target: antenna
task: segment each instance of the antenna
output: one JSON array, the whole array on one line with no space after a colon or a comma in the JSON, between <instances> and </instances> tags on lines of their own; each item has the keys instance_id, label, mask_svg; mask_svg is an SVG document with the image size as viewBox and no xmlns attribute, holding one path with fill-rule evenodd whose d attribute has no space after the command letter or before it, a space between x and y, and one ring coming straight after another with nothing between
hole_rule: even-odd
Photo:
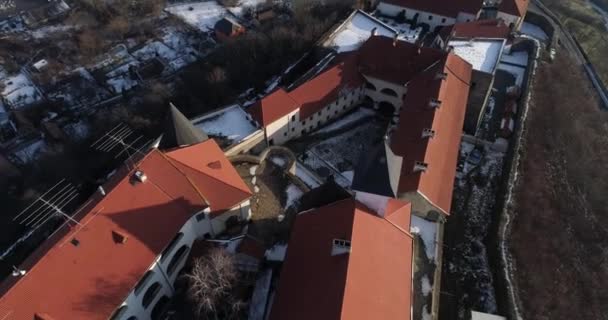
<instances>
[{"instance_id":1,"label":"antenna","mask_svg":"<svg viewBox=\"0 0 608 320\"><path fill-rule=\"evenodd\" d=\"M136 135L133 130L123 123L120 123L97 140L90 146L98 151L110 153L111 152L116 152L115 159L126 153L128 155L127 160L129 160L136 154L144 155L146 154L142 151L153 142L153 140L144 141L142 135Z\"/></svg>"},{"instance_id":2,"label":"antenna","mask_svg":"<svg viewBox=\"0 0 608 320\"><path fill-rule=\"evenodd\" d=\"M18 223L36 229L54 217L60 216L76 224L80 225L80 223L74 219L64 211L64 208L72 202L79 194L77 189L70 183L63 179L49 189L27 207L14 217L12 221L18 221Z\"/></svg>"}]
</instances>

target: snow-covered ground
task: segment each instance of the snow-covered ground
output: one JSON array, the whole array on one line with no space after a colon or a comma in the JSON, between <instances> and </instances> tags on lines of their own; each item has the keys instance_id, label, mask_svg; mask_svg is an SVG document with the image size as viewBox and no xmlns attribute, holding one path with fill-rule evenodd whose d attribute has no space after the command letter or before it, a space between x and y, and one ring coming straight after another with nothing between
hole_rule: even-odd
<instances>
[{"instance_id":1,"label":"snow-covered ground","mask_svg":"<svg viewBox=\"0 0 608 320\"><path fill-rule=\"evenodd\" d=\"M3 70L0 70L0 80L4 89L1 94L10 107L17 108L29 105L39 101L43 98L42 97L38 90L31 80L30 80L25 73L21 72L11 76L5 74Z\"/></svg>"},{"instance_id":2,"label":"snow-covered ground","mask_svg":"<svg viewBox=\"0 0 608 320\"><path fill-rule=\"evenodd\" d=\"M415 29L412 29L410 24L404 23L398 23L393 20L387 20L386 23L396 30L397 30L398 34L398 40L414 43L417 41L420 36L422 30L421 26Z\"/></svg>"},{"instance_id":3,"label":"snow-covered ground","mask_svg":"<svg viewBox=\"0 0 608 320\"><path fill-rule=\"evenodd\" d=\"M374 111L364 108L360 108L355 111L340 119L314 132L313 134L327 133L336 130L340 129L352 123L365 118L370 117L374 115Z\"/></svg>"},{"instance_id":4,"label":"snow-covered ground","mask_svg":"<svg viewBox=\"0 0 608 320\"><path fill-rule=\"evenodd\" d=\"M237 105L233 105L221 110L221 111L196 119L193 122L195 126L210 135L221 136L228 138L234 143L238 143L259 129L249 119L249 115Z\"/></svg>"},{"instance_id":5,"label":"snow-covered ground","mask_svg":"<svg viewBox=\"0 0 608 320\"><path fill-rule=\"evenodd\" d=\"M181 19L186 23L198 29L203 32L207 32L213 29L216 23L229 13L226 9L215 1L207 1L205 2L198 2L182 4L167 7L166 10L170 13L175 15Z\"/></svg>"},{"instance_id":6,"label":"snow-covered ground","mask_svg":"<svg viewBox=\"0 0 608 320\"><path fill-rule=\"evenodd\" d=\"M470 41L450 41L448 45L454 47L454 53L473 65L473 69L484 72L489 73L493 72L499 59L503 45L503 41L493 40L474 40Z\"/></svg>"},{"instance_id":7,"label":"snow-covered ground","mask_svg":"<svg viewBox=\"0 0 608 320\"><path fill-rule=\"evenodd\" d=\"M147 61L157 57L169 61L173 60L177 58L177 53L172 49L163 43L158 41L154 41L147 44L141 48L133 52L132 55L136 58L141 61Z\"/></svg>"},{"instance_id":8,"label":"snow-covered ground","mask_svg":"<svg viewBox=\"0 0 608 320\"><path fill-rule=\"evenodd\" d=\"M287 187L285 191L286 195L286 199L285 208L289 208L295 204L296 204L303 194L303 191L299 188L293 184L290 183Z\"/></svg>"},{"instance_id":9,"label":"snow-covered ground","mask_svg":"<svg viewBox=\"0 0 608 320\"><path fill-rule=\"evenodd\" d=\"M33 38L40 39L50 37L56 34L65 34L65 33L74 29L74 26L66 25L48 25L50 26L45 26L31 31L30 34Z\"/></svg>"},{"instance_id":10,"label":"snow-covered ground","mask_svg":"<svg viewBox=\"0 0 608 320\"><path fill-rule=\"evenodd\" d=\"M333 48L339 52L346 52L358 49L371 35L374 28L376 33L376 34L391 37L397 34L397 31L389 27L380 21L373 17L361 12L356 12L349 21L339 28L337 32L333 34L324 46Z\"/></svg>"},{"instance_id":11,"label":"snow-covered ground","mask_svg":"<svg viewBox=\"0 0 608 320\"><path fill-rule=\"evenodd\" d=\"M549 38L547 34L539 27L533 24L526 22L524 22L521 27L520 31L521 33L529 35L541 41L545 41Z\"/></svg>"},{"instance_id":12,"label":"snow-covered ground","mask_svg":"<svg viewBox=\"0 0 608 320\"><path fill-rule=\"evenodd\" d=\"M119 94L127 91L133 88L138 85L138 82L131 77L130 74L122 74L124 75L117 76L113 78L108 79L106 82L111 89L112 89L114 93Z\"/></svg>"},{"instance_id":13,"label":"snow-covered ground","mask_svg":"<svg viewBox=\"0 0 608 320\"><path fill-rule=\"evenodd\" d=\"M424 244L427 257L430 261L435 261L436 244L437 224L438 223L429 221L414 215L412 215L411 220L411 226L410 230L412 234L418 234L421 238Z\"/></svg>"},{"instance_id":14,"label":"snow-covered ground","mask_svg":"<svg viewBox=\"0 0 608 320\"><path fill-rule=\"evenodd\" d=\"M241 17L243 16L246 11L247 8L254 8L259 5L268 2L265 0L240 0L238 4L236 6L227 8L228 11L236 16Z\"/></svg>"}]
</instances>

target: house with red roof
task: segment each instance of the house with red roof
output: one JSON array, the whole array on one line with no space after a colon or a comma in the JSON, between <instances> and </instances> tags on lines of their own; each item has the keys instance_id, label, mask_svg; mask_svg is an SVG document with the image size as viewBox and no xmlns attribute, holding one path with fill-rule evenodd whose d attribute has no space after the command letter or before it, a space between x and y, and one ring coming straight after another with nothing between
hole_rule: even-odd
<instances>
[{"instance_id":1,"label":"house with red roof","mask_svg":"<svg viewBox=\"0 0 608 320\"><path fill-rule=\"evenodd\" d=\"M393 199L386 203L382 214L351 197L314 209L300 213L295 220L291 233L285 260L282 268L277 291L270 312L269 320L289 320L310 319L329 320L346 319L350 320L367 319L412 319L413 238L410 232L410 204Z\"/></svg>"},{"instance_id":2,"label":"house with red roof","mask_svg":"<svg viewBox=\"0 0 608 320\"><path fill-rule=\"evenodd\" d=\"M458 22L463 22L474 21L479 17L483 4L483 0L454 0L450 1L436 0L379 0L376 10L382 15L393 17L403 14L407 20L414 20L417 24L424 23L430 26L432 32L436 27L451 25Z\"/></svg>"},{"instance_id":3,"label":"house with red roof","mask_svg":"<svg viewBox=\"0 0 608 320\"><path fill-rule=\"evenodd\" d=\"M175 283L196 239L212 238L222 232L231 221L247 220L250 216L250 198L252 194L217 144L212 139L200 140L203 135L190 135L184 133L195 128L177 128L172 136L181 146L165 151L154 148L130 160L111 177L73 217L78 223L67 221L57 230L29 257L18 268L23 273L6 280L0 284L0 320L58 319L162 319L175 288Z\"/></svg>"},{"instance_id":4,"label":"house with red roof","mask_svg":"<svg viewBox=\"0 0 608 320\"><path fill-rule=\"evenodd\" d=\"M503 21L511 28L517 32L520 28L524 21L530 1L531 0L503 0L498 4L498 9L497 18Z\"/></svg>"}]
</instances>

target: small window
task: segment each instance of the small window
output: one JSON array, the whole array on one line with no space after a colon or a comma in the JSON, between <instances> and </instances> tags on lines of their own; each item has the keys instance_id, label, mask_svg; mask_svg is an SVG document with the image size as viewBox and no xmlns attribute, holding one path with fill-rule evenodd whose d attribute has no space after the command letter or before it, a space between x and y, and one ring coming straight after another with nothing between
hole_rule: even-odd
<instances>
[{"instance_id":1,"label":"small window","mask_svg":"<svg viewBox=\"0 0 608 320\"><path fill-rule=\"evenodd\" d=\"M446 22L446 18L442 18L441 22L444 23Z\"/></svg>"},{"instance_id":2,"label":"small window","mask_svg":"<svg viewBox=\"0 0 608 320\"><path fill-rule=\"evenodd\" d=\"M428 19L430 22L433 18L433 16L431 15L430 16L429 14Z\"/></svg>"},{"instance_id":3,"label":"small window","mask_svg":"<svg viewBox=\"0 0 608 320\"><path fill-rule=\"evenodd\" d=\"M306 120L303 120L302 123L302 125L305 125L306 124Z\"/></svg>"},{"instance_id":4,"label":"small window","mask_svg":"<svg viewBox=\"0 0 608 320\"><path fill-rule=\"evenodd\" d=\"M350 248L351 246L351 241L349 240L338 239L334 239L333 242L334 245L337 246L346 248Z\"/></svg>"},{"instance_id":5,"label":"small window","mask_svg":"<svg viewBox=\"0 0 608 320\"><path fill-rule=\"evenodd\" d=\"M334 115L337 115L338 113L338 111L336 111L335 110Z\"/></svg>"},{"instance_id":6,"label":"small window","mask_svg":"<svg viewBox=\"0 0 608 320\"><path fill-rule=\"evenodd\" d=\"M316 114L319 116L321 116L321 111L320 111Z\"/></svg>"},{"instance_id":7,"label":"small window","mask_svg":"<svg viewBox=\"0 0 608 320\"><path fill-rule=\"evenodd\" d=\"M183 238L184 234L180 232L181 233L178 233L167 247L163 252L161 256L161 262L164 262L173 249L182 238Z\"/></svg>"},{"instance_id":8,"label":"small window","mask_svg":"<svg viewBox=\"0 0 608 320\"><path fill-rule=\"evenodd\" d=\"M294 132L295 130L295 128L291 128L291 131ZM286 136L286 133L285 134Z\"/></svg>"},{"instance_id":9,"label":"small window","mask_svg":"<svg viewBox=\"0 0 608 320\"><path fill-rule=\"evenodd\" d=\"M296 118L294 114L291 119L293 123L294 121L295 123Z\"/></svg>"},{"instance_id":10,"label":"small window","mask_svg":"<svg viewBox=\"0 0 608 320\"><path fill-rule=\"evenodd\" d=\"M79 247L79 242L80 244L79 240L78 240L75 238L74 238L70 241L71 243L72 244L77 247L78 245Z\"/></svg>"},{"instance_id":11,"label":"small window","mask_svg":"<svg viewBox=\"0 0 608 320\"><path fill-rule=\"evenodd\" d=\"M284 136L287 136L287 132L284 132Z\"/></svg>"},{"instance_id":12,"label":"small window","mask_svg":"<svg viewBox=\"0 0 608 320\"><path fill-rule=\"evenodd\" d=\"M199 222L205 220L205 213L200 213L195 216L195 217L198 223Z\"/></svg>"},{"instance_id":13,"label":"small window","mask_svg":"<svg viewBox=\"0 0 608 320\"><path fill-rule=\"evenodd\" d=\"M161 286L159 282L155 282L147 289L142 299L142 306L146 309L158 294L161 288Z\"/></svg>"}]
</instances>

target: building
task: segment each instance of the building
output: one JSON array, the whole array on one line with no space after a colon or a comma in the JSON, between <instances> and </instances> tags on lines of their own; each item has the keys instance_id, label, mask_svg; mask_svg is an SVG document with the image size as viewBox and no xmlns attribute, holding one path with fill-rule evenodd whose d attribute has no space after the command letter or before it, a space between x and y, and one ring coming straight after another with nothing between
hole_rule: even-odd
<instances>
[{"instance_id":1,"label":"building","mask_svg":"<svg viewBox=\"0 0 608 320\"><path fill-rule=\"evenodd\" d=\"M191 247L196 239L213 238L224 230L229 221L247 220L250 216L249 200L252 193L214 141L209 139L166 151L154 148L130 160L111 177L74 216L78 224L66 222L43 243L18 269L25 272L0 283L0 316L3 320L40 319L161 319L174 292L174 284L187 259Z\"/></svg>"},{"instance_id":2,"label":"building","mask_svg":"<svg viewBox=\"0 0 608 320\"><path fill-rule=\"evenodd\" d=\"M435 44L445 50L449 50L471 64L473 68L464 129L467 134L475 135L481 123L494 83L495 75L501 59L503 50L511 43L511 30L502 20L494 19L492 20L481 20L464 23L458 23L452 26L444 27L435 40Z\"/></svg>"},{"instance_id":3,"label":"building","mask_svg":"<svg viewBox=\"0 0 608 320\"><path fill-rule=\"evenodd\" d=\"M523 23L526 15L530 0L502 0L498 6L497 18L503 21L513 30L518 31Z\"/></svg>"},{"instance_id":4,"label":"building","mask_svg":"<svg viewBox=\"0 0 608 320\"><path fill-rule=\"evenodd\" d=\"M432 0L380 0L377 5L377 11L381 14L386 16L395 17L403 13L406 19L414 22L413 24L423 23L429 25L431 31L440 26L444 26L451 25L457 22L466 22L476 20L479 16L483 4L483 0L456 0L452 1Z\"/></svg>"},{"instance_id":5,"label":"building","mask_svg":"<svg viewBox=\"0 0 608 320\"><path fill-rule=\"evenodd\" d=\"M230 38L235 37L245 32L245 27L243 26L234 19L226 16L217 22L214 27L215 37L220 41L224 41Z\"/></svg>"},{"instance_id":6,"label":"building","mask_svg":"<svg viewBox=\"0 0 608 320\"><path fill-rule=\"evenodd\" d=\"M300 213L296 219L291 233L285 261L282 269L277 291L270 313L270 320L297 319L346 319L350 320L365 319L412 319L412 291L413 237L409 234L410 224L410 205L392 198L380 214L357 200L350 198Z\"/></svg>"}]
</instances>

